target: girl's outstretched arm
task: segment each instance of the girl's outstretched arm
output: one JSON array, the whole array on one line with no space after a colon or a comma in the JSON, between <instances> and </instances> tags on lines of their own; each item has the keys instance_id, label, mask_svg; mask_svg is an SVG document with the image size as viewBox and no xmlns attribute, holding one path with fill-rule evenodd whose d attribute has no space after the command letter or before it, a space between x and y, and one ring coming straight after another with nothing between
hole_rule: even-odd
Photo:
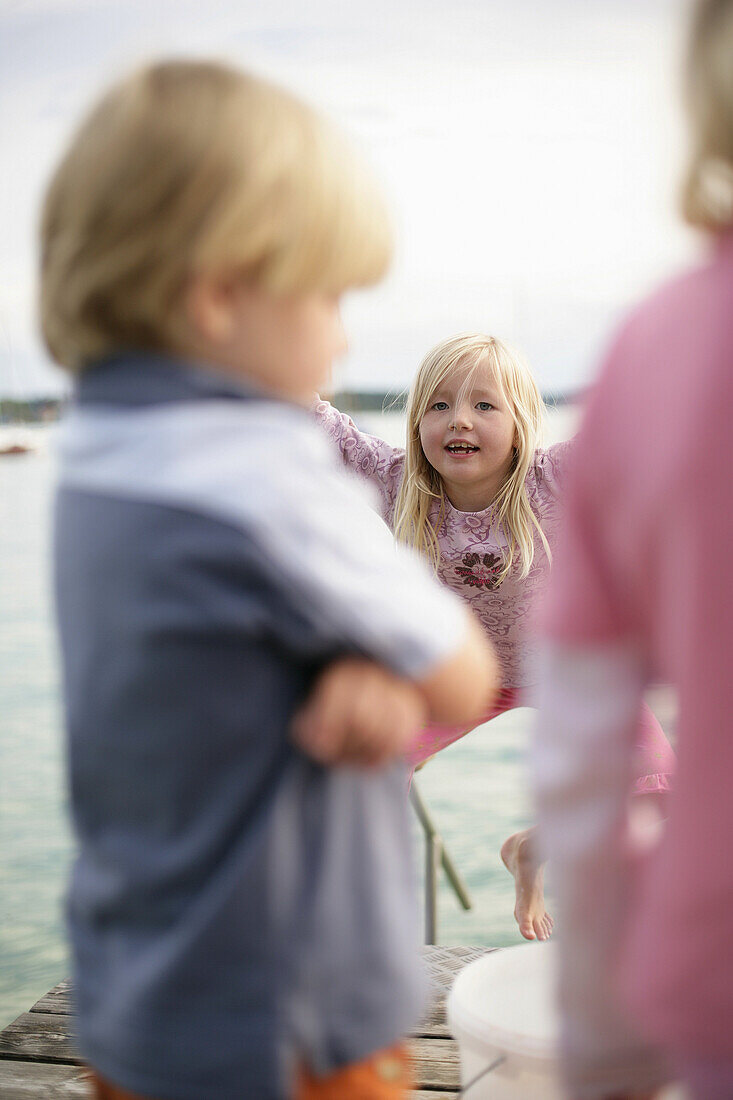
<instances>
[{"instance_id":1,"label":"girl's outstretched arm","mask_svg":"<svg viewBox=\"0 0 733 1100\"><path fill-rule=\"evenodd\" d=\"M379 493L381 516L389 523L400 486L404 465L404 449L396 447L377 436L360 431L349 416L316 395L313 411L316 418L340 452L346 466L373 485Z\"/></svg>"},{"instance_id":2,"label":"girl's outstretched arm","mask_svg":"<svg viewBox=\"0 0 733 1100\"><path fill-rule=\"evenodd\" d=\"M540 448L535 454L534 473L540 490L544 490L556 499L562 498L569 464L572 460L576 445L574 437L569 440L556 443L546 448Z\"/></svg>"}]
</instances>

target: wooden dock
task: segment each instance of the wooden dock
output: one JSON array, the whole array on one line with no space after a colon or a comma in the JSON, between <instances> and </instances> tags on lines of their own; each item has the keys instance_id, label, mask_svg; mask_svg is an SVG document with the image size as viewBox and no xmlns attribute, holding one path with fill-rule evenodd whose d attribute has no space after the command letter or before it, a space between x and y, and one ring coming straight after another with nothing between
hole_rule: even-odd
<instances>
[{"instance_id":1,"label":"wooden dock","mask_svg":"<svg viewBox=\"0 0 733 1100\"><path fill-rule=\"evenodd\" d=\"M70 984L67 980L58 985L0 1033L0 1100L88 1100L83 1065L74 1050L71 1035L72 1013L70 997ZM457 1100L460 1084L457 1046L448 1032L445 1014L445 997L454 977L469 962L488 952L486 948L432 946L424 948L425 964L436 988L436 1000L410 1039L417 1089L411 1100Z\"/></svg>"}]
</instances>

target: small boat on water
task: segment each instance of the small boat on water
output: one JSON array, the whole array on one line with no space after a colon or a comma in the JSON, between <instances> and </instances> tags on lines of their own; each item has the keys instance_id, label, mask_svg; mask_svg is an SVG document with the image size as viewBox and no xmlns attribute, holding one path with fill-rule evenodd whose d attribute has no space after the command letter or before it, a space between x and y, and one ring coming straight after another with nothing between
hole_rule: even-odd
<instances>
[{"instance_id":1,"label":"small boat on water","mask_svg":"<svg viewBox=\"0 0 733 1100\"><path fill-rule=\"evenodd\" d=\"M38 448L38 440L35 433L22 427L12 426L0 427L0 457L22 455L35 452Z\"/></svg>"},{"instance_id":2,"label":"small boat on water","mask_svg":"<svg viewBox=\"0 0 733 1100\"><path fill-rule=\"evenodd\" d=\"M0 457L13 455L24 454L31 452L33 448L27 445L19 443L4 444L0 443Z\"/></svg>"}]
</instances>

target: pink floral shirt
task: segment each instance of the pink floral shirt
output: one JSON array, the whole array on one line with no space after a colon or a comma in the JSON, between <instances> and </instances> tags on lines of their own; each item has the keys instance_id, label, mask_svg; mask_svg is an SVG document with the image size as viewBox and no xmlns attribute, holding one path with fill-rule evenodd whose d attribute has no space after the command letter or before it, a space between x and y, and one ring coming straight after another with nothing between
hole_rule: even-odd
<instances>
[{"instance_id":1,"label":"pink floral shirt","mask_svg":"<svg viewBox=\"0 0 733 1100\"><path fill-rule=\"evenodd\" d=\"M439 579L467 602L479 618L495 648L502 667L504 687L523 687L534 682L535 645L532 623L538 598L545 589L549 573L549 562L541 540L535 536L535 558L528 575L522 580L518 562L500 584L496 578L503 565L508 542L502 530L491 524L491 509L475 512L460 512L446 499L444 520L438 532L440 550ZM327 401L319 401L314 409L317 418L340 449L346 465L373 484L379 495L381 516L391 528L404 468L405 452L376 437L360 431L349 417L335 409ZM559 492L570 443L559 443L547 449L538 449L526 480L530 504L553 551L557 538L560 516ZM430 518L437 523L439 504L435 501Z\"/></svg>"}]
</instances>

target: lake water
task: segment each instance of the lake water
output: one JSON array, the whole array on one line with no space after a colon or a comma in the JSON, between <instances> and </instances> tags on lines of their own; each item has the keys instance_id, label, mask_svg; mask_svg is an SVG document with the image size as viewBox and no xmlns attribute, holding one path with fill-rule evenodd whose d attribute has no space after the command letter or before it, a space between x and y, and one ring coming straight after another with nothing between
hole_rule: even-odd
<instances>
[{"instance_id":1,"label":"lake water","mask_svg":"<svg viewBox=\"0 0 733 1100\"><path fill-rule=\"evenodd\" d=\"M34 454L0 459L0 1027L5 1025L69 972L63 933L62 898L72 846L66 815L56 653L50 619L48 556L49 507L53 476L52 429L38 429L41 448ZM529 822L523 763L531 712L520 710L502 716L443 752L419 774L419 787L442 833L447 848L469 889L475 907L464 913L443 880L439 900L439 941L447 943L505 945L520 942L513 919L513 886L497 855L504 837ZM399 414L361 416L361 425L398 443L402 424ZM560 410L549 415L549 441L567 437L572 429L572 411Z\"/></svg>"}]
</instances>

